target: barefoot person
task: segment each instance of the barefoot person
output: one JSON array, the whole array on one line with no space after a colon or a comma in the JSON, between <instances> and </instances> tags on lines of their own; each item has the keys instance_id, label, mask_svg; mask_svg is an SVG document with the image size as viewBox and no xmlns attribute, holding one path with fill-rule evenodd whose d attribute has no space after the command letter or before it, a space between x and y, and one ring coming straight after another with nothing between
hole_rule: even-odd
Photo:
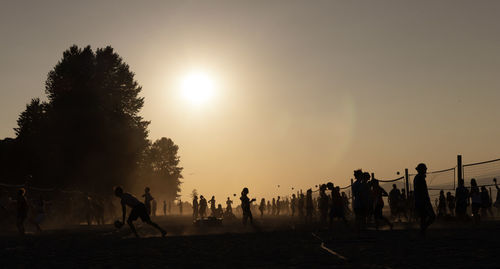
<instances>
[{"instance_id":1,"label":"barefoot person","mask_svg":"<svg viewBox=\"0 0 500 269\"><path fill-rule=\"evenodd\" d=\"M144 222L158 229L161 233L162 237L166 237L166 231L165 231L155 223L151 221L150 217L147 211L144 203L140 202L137 198L132 195L128 193L124 193L123 189L120 187L115 187L115 195L121 199L122 210L123 214L122 223L126 222L125 221L126 213L126 206L132 207L132 209L127 220L127 223L136 237L139 237L135 228L132 222L140 218Z\"/></svg>"},{"instance_id":2,"label":"barefoot person","mask_svg":"<svg viewBox=\"0 0 500 269\"><path fill-rule=\"evenodd\" d=\"M432 224L436 217L431 203L426 182L426 176L427 168L424 163L420 163L416 168L418 173L414 179L414 191L415 209L417 214L420 219L420 225L422 234L425 234L426 229Z\"/></svg>"}]
</instances>

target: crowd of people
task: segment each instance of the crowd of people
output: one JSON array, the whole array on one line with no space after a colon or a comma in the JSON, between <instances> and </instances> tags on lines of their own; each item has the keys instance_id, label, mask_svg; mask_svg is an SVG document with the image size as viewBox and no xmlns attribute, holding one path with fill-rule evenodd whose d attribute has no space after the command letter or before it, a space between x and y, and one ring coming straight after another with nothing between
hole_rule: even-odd
<instances>
[{"instance_id":1,"label":"crowd of people","mask_svg":"<svg viewBox=\"0 0 500 269\"><path fill-rule=\"evenodd\" d=\"M193 221L208 219L236 220L240 215L244 226L249 222L253 224L252 211L258 211L260 218L279 216L288 216L309 225L313 223L330 227L337 219L349 226L352 220L355 230L360 231L372 223L376 229L384 225L392 229L394 222L419 222L422 233L437 219L449 220L454 219L464 221L471 219L475 224L479 223L482 217L493 217L493 207L497 208L497 214L500 215L500 190L495 179L493 179L497 192L496 202L492 202L492 198L485 186L479 186L473 177L470 181L470 187L466 187L463 179L458 179L458 186L454 192L441 190L433 205L430 197L426 179L427 168L423 162L416 167L417 173L413 181L413 190L408 192L404 189L398 189L396 184L392 184L392 189L388 192L382 187L379 181L360 169L353 172L355 180L351 186L342 188L331 182L317 185L317 190L307 189L304 194L301 190L283 198L279 196L269 199L261 198L258 204L254 198L249 198L249 188L244 188L241 193L240 202L234 209L233 200L228 196L223 207L213 195L208 201L203 195L194 195L191 206ZM103 224L117 217L120 206L123 220L114 224L118 226L125 224L126 206L131 207L127 223L137 236L133 222L139 218L144 222L157 228L164 236L165 232L150 218L157 216L157 200L152 196L150 188L146 187L141 201L129 193L124 192L120 187L115 190L115 195L119 197L121 206L114 205L113 201L84 193L64 200L65 205L64 209L58 208L50 201L45 201L41 196L28 200L24 189L18 189L16 198L3 203L0 198L0 215L6 214L15 207L17 228L20 234L25 234L25 222L33 224L38 232L42 231L41 225L49 211L58 211L67 218L72 218L88 224ZM163 215L171 211L172 202L163 201ZM183 202L179 199L177 204L179 214L183 213ZM384 212L384 196L390 209Z\"/></svg>"}]
</instances>

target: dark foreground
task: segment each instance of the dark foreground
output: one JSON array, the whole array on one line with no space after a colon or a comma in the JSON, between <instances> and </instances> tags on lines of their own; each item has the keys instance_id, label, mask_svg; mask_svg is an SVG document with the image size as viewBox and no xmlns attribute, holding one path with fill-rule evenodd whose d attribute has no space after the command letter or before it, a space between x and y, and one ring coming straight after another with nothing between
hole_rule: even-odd
<instances>
[{"instance_id":1,"label":"dark foreground","mask_svg":"<svg viewBox=\"0 0 500 269\"><path fill-rule=\"evenodd\" d=\"M488 221L475 228L469 224L443 228L444 223L434 225L424 240L413 228L398 224L394 231L383 230L379 231L369 230L362 233L360 237L339 223L333 236L326 231L292 224L287 217L263 221L257 230L249 227L241 228L239 223L227 224L222 227L191 227L187 218L177 218L159 219L159 223L167 228L169 232L168 238L160 238L156 232L143 225L138 232L145 237L137 239L130 236L126 227L117 232L111 225L96 227L81 226L62 229L47 230L40 235L29 234L23 238L11 235L0 236L0 268L166 268L194 267L203 268L461 268L500 268L500 222Z\"/></svg>"}]
</instances>

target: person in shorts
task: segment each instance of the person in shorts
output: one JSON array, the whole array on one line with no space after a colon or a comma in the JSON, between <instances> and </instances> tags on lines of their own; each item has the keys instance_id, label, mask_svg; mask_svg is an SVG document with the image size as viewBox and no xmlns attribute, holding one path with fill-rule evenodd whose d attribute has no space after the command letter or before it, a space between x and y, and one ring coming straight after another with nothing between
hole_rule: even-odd
<instances>
[{"instance_id":1,"label":"person in shorts","mask_svg":"<svg viewBox=\"0 0 500 269\"><path fill-rule=\"evenodd\" d=\"M165 237L167 232L157 225L156 223L152 222L146 208L145 204L141 202L135 197L129 193L125 193L121 187L115 187L115 195L121 199L122 210L123 214L122 223L126 222L125 221L126 213L126 206L128 206L132 209L127 220L127 223L136 237L140 237L139 236L132 222L140 218L144 222L152 226L157 229L161 232L162 237Z\"/></svg>"}]
</instances>

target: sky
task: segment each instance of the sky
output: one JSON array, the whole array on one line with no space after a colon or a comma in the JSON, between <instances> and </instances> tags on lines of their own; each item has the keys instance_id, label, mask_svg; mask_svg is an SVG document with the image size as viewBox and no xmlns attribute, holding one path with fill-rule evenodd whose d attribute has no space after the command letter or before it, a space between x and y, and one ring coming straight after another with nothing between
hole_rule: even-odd
<instances>
[{"instance_id":1,"label":"sky","mask_svg":"<svg viewBox=\"0 0 500 269\"><path fill-rule=\"evenodd\" d=\"M426 162L430 171L456 166L456 154L462 154L465 163L500 158L500 1L384 1L45 1L0 1L0 137L13 137L17 118L31 98L39 97L45 100L44 85L47 74L62 57L62 52L74 44L81 46L91 45L93 49L111 45L130 67L143 89L141 95L146 99L141 115L150 122L150 138L170 137L180 148L179 153L184 171L182 198L186 200L194 187L201 194L222 199L248 186L252 197L267 197L289 194L292 188L304 190L321 182L331 181L341 186L348 185L354 169L362 168L383 179L394 179L408 167L411 173L419 162ZM180 81L194 70L209 74L214 86L214 96L203 105L194 106L180 95Z\"/></svg>"}]
</instances>

